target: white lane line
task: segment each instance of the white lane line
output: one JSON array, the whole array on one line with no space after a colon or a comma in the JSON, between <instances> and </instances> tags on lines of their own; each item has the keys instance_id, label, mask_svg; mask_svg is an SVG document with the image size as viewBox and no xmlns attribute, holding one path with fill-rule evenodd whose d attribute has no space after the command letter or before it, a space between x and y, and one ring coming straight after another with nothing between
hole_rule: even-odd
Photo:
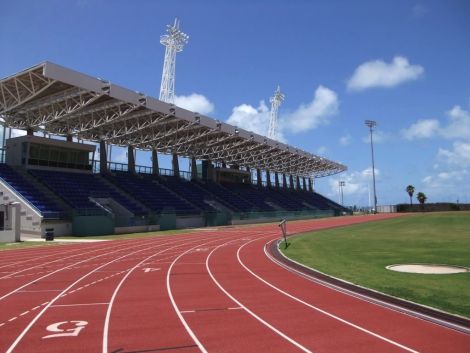
<instances>
[{"instance_id":1,"label":"white lane line","mask_svg":"<svg viewBox=\"0 0 470 353\"><path fill-rule=\"evenodd\" d=\"M62 267L41 277L35 279L25 284L6 294L1 297L0 296L0 301L19 291L28 286L36 282L52 275L56 273L72 267L99 257L107 256L111 253L112 254L126 249L126 247L125 246L121 246L116 250L112 251L112 252L94 256L69 265L67 266ZM150 242L149 240L149 242L145 242L142 246L148 246ZM111 249L115 249L118 247L115 247Z\"/></svg>"},{"instance_id":2,"label":"white lane line","mask_svg":"<svg viewBox=\"0 0 470 353\"><path fill-rule=\"evenodd\" d=\"M84 275L75 281L49 302L49 304L44 307L17 337L5 353L11 353L15 349L18 344L31 328L47 310L50 306L54 304L59 298L73 287L84 279L93 274L94 272L119 260L139 252L148 251L148 246L150 242L146 242L142 245L147 247L121 256L101 265L93 270ZM102 255L109 255L109 253L106 253ZM155 246L160 246L163 244L159 244ZM110 253L117 252L114 251Z\"/></svg>"},{"instance_id":3,"label":"white lane line","mask_svg":"<svg viewBox=\"0 0 470 353\"><path fill-rule=\"evenodd\" d=\"M257 315L252 311L245 306L228 292L216 279L210 269L209 265L209 261L212 255L218 248L217 247L211 251L206 259L206 268L210 276L214 282L219 288L223 292L233 301L240 307L242 308L249 314L264 325L295 346L304 352L308 353L312 353L312 351L305 347L276 328L267 322Z\"/></svg>"},{"instance_id":4,"label":"white lane line","mask_svg":"<svg viewBox=\"0 0 470 353\"><path fill-rule=\"evenodd\" d=\"M109 304L108 307L104 324L103 334L102 351L104 353L108 353L108 337L110 317L112 311L112 307L115 301L117 295L121 287L126 280L134 270L140 267L143 263L156 256L167 251L178 247L182 245L188 245L184 243L183 244L179 244L164 250L158 252L148 257L137 264L129 270L128 270L126 274L121 280L114 291ZM194 243L194 241L190 241L189 244ZM196 240L200 242L200 239Z\"/></svg>"},{"instance_id":5,"label":"white lane line","mask_svg":"<svg viewBox=\"0 0 470 353\"><path fill-rule=\"evenodd\" d=\"M244 308L241 307L229 307L228 310L240 310Z\"/></svg>"},{"instance_id":6,"label":"white lane line","mask_svg":"<svg viewBox=\"0 0 470 353\"><path fill-rule=\"evenodd\" d=\"M26 293L43 292L53 292L57 291L61 292L63 290L61 289L46 289L44 290L20 290L17 292L22 293Z\"/></svg>"},{"instance_id":7,"label":"white lane line","mask_svg":"<svg viewBox=\"0 0 470 353\"><path fill-rule=\"evenodd\" d=\"M335 315L317 307L298 298L290 294L275 286L269 282L265 280L248 268L243 262L240 257L240 252L245 246L254 241L256 241L256 239L242 245L237 251L237 259L241 266L248 272L256 278L273 289L295 301L296 301L304 305L329 317L339 321L345 324L377 338L400 348L413 353L419 353L419 352L392 340L373 332Z\"/></svg>"},{"instance_id":8,"label":"white lane line","mask_svg":"<svg viewBox=\"0 0 470 353\"><path fill-rule=\"evenodd\" d=\"M191 329L181 313L175 301L171 290L170 279L170 274L175 264L180 258L189 253L196 248L204 245L209 244L215 241L221 240L219 239L201 244L187 250L176 257L169 267L167 271L166 282L167 292L173 307L178 317L182 323L186 330L198 347L202 353L208 353L205 348Z\"/></svg>"},{"instance_id":9,"label":"white lane line","mask_svg":"<svg viewBox=\"0 0 470 353\"><path fill-rule=\"evenodd\" d=\"M20 314L19 316L23 316L29 313L31 311L29 310L27 311L26 311Z\"/></svg>"},{"instance_id":10,"label":"white lane line","mask_svg":"<svg viewBox=\"0 0 470 353\"><path fill-rule=\"evenodd\" d=\"M78 304L80 303L74 304L60 304L52 305L49 307L67 307L84 306L102 305L106 305L110 304L106 302L103 302L99 303L84 303Z\"/></svg>"},{"instance_id":11,"label":"white lane line","mask_svg":"<svg viewBox=\"0 0 470 353\"><path fill-rule=\"evenodd\" d=\"M16 316L11 318L7 321L9 322L13 321L17 319L17 317Z\"/></svg>"},{"instance_id":12,"label":"white lane line","mask_svg":"<svg viewBox=\"0 0 470 353\"><path fill-rule=\"evenodd\" d=\"M186 310L184 311L180 311L181 314L188 313L194 313L197 311L193 310Z\"/></svg>"}]
</instances>

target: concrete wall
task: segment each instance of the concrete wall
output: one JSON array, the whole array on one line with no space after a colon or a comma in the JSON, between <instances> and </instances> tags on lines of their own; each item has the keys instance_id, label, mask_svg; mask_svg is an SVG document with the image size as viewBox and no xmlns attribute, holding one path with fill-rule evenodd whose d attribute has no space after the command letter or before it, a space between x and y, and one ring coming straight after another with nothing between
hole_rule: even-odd
<instances>
[{"instance_id":1,"label":"concrete wall","mask_svg":"<svg viewBox=\"0 0 470 353\"><path fill-rule=\"evenodd\" d=\"M19 203L13 203L15 204L0 205L0 210L4 212L4 230L0 232L0 242L16 242L20 241L20 232L21 218L20 214L21 206Z\"/></svg>"}]
</instances>

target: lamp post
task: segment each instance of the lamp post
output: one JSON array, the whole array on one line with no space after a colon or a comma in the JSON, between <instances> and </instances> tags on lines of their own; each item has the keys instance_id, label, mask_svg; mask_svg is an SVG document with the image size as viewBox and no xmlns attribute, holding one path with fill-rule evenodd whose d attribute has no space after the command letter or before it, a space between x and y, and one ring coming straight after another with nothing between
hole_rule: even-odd
<instances>
[{"instance_id":1,"label":"lamp post","mask_svg":"<svg viewBox=\"0 0 470 353\"><path fill-rule=\"evenodd\" d=\"M365 120L365 125L369 127L370 135L371 152L372 162L372 167L373 187L373 201L374 207L373 212L377 214L377 199L376 192L375 171L374 155L373 140L373 128L377 125L376 121L369 120Z\"/></svg>"},{"instance_id":2,"label":"lamp post","mask_svg":"<svg viewBox=\"0 0 470 353\"><path fill-rule=\"evenodd\" d=\"M344 206L343 192L343 188L345 185L345 181L339 181L338 184L339 182L339 186L341 201L341 205Z\"/></svg>"}]
</instances>

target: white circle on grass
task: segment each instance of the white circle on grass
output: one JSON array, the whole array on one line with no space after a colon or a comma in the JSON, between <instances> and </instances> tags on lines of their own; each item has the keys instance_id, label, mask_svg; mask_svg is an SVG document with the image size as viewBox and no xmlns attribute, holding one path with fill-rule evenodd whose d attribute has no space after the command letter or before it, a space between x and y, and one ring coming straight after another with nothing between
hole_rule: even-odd
<instances>
[{"instance_id":1,"label":"white circle on grass","mask_svg":"<svg viewBox=\"0 0 470 353\"><path fill-rule=\"evenodd\" d=\"M409 273L428 274L450 274L470 272L470 269L465 267L460 266L437 264L397 264L393 265L386 266L386 268L393 271Z\"/></svg>"}]
</instances>

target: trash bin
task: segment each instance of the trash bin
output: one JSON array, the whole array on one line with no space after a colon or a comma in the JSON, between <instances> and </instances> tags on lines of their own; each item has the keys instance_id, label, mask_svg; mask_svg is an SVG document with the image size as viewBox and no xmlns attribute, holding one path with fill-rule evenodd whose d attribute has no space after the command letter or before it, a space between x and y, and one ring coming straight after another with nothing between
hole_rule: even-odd
<instances>
[{"instance_id":1,"label":"trash bin","mask_svg":"<svg viewBox=\"0 0 470 353\"><path fill-rule=\"evenodd\" d=\"M45 231L45 240L48 241L53 241L54 239L54 229L52 228L46 228Z\"/></svg>"}]
</instances>

